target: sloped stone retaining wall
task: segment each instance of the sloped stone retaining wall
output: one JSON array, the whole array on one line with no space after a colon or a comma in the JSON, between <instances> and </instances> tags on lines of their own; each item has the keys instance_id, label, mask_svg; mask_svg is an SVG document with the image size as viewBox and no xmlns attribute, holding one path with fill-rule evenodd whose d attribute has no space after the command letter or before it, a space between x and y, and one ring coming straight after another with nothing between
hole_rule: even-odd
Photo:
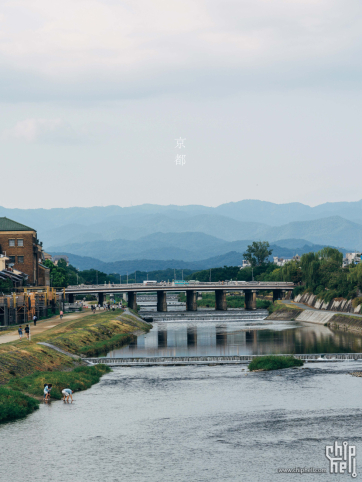
<instances>
[{"instance_id":1,"label":"sloped stone retaining wall","mask_svg":"<svg viewBox=\"0 0 362 482\"><path fill-rule=\"evenodd\" d=\"M343 312L360 314L362 305L358 305L355 309L352 305L352 300L338 299L334 299L327 303L322 300L318 299L317 296L309 293L306 293L295 297L294 301L306 304L315 308L319 310L325 310L339 312Z\"/></svg>"}]
</instances>

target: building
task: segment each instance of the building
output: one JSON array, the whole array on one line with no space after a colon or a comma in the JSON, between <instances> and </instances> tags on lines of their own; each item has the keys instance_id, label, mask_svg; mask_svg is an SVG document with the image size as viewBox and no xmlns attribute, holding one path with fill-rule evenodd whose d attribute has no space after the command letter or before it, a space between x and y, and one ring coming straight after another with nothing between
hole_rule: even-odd
<instances>
[{"instance_id":1,"label":"building","mask_svg":"<svg viewBox=\"0 0 362 482\"><path fill-rule=\"evenodd\" d=\"M41 244L38 239L36 230L5 217L0 217L0 254L9 259L6 262L7 269L15 273L19 272L27 275L27 284L34 286L50 286L50 280L49 269L42 264L43 260L43 253Z\"/></svg>"},{"instance_id":2,"label":"building","mask_svg":"<svg viewBox=\"0 0 362 482\"><path fill-rule=\"evenodd\" d=\"M346 253L346 255L344 259L343 260L343 266L347 266L351 264L357 264L361 262L362 253L360 252L353 252L349 253Z\"/></svg>"},{"instance_id":3,"label":"building","mask_svg":"<svg viewBox=\"0 0 362 482\"><path fill-rule=\"evenodd\" d=\"M247 267L251 267L251 266L250 262L246 260L242 260L242 265L238 267L240 267L240 269L242 269Z\"/></svg>"},{"instance_id":4,"label":"building","mask_svg":"<svg viewBox=\"0 0 362 482\"><path fill-rule=\"evenodd\" d=\"M67 266L69 266L69 260L68 256L64 255L56 255L52 257L52 262L53 260L54 265L58 265L58 263L60 260L64 260L65 261Z\"/></svg>"},{"instance_id":5,"label":"building","mask_svg":"<svg viewBox=\"0 0 362 482\"><path fill-rule=\"evenodd\" d=\"M300 257L297 253L296 255L291 258L286 258L274 256L273 259L273 263L281 267L285 265L287 263L292 261L296 261L299 262L301 258Z\"/></svg>"}]
</instances>

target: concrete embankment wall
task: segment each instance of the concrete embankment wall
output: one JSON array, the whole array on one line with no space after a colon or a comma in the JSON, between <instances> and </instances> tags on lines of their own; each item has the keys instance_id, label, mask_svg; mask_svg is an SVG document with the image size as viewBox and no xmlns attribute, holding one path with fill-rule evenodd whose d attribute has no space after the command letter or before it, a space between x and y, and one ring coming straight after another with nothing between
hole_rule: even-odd
<instances>
[{"instance_id":1,"label":"concrete embankment wall","mask_svg":"<svg viewBox=\"0 0 362 482\"><path fill-rule=\"evenodd\" d=\"M334 314L332 313L319 312L310 310L303 310L295 319L296 321L300 321L312 323L325 325L327 323L333 318Z\"/></svg>"},{"instance_id":2,"label":"concrete embankment wall","mask_svg":"<svg viewBox=\"0 0 362 482\"><path fill-rule=\"evenodd\" d=\"M334 329L344 331L353 332L361 334L362 332L362 317L358 317L335 314L327 324L328 327Z\"/></svg>"},{"instance_id":3,"label":"concrete embankment wall","mask_svg":"<svg viewBox=\"0 0 362 482\"><path fill-rule=\"evenodd\" d=\"M338 299L333 299L328 303L324 302L316 297L318 296L308 293L297 296L294 300L296 302L304 303L315 308L319 310L325 310L339 312L355 313L358 314L362 312L362 305L358 305L355 309L352 304L352 300Z\"/></svg>"},{"instance_id":4,"label":"concrete embankment wall","mask_svg":"<svg viewBox=\"0 0 362 482\"><path fill-rule=\"evenodd\" d=\"M333 313L329 313L316 311L299 309L291 308L285 306L274 312L267 317L267 320L273 320L286 321L290 320L301 321L311 323L324 325L330 321L334 315Z\"/></svg>"}]
</instances>

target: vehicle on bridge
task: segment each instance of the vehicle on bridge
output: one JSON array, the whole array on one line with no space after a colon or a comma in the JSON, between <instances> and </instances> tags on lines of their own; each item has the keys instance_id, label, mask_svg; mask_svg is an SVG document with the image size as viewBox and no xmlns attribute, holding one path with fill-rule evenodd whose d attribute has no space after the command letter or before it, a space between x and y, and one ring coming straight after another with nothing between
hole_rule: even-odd
<instances>
[{"instance_id":1,"label":"vehicle on bridge","mask_svg":"<svg viewBox=\"0 0 362 482\"><path fill-rule=\"evenodd\" d=\"M175 285L173 286L184 286L189 284L189 282L184 280L174 280L173 284Z\"/></svg>"},{"instance_id":2,"label":"vehicle on bridge","mask_svg":"<svg viewBox=\"0 0 362 482\"><path fill-rule=\"evenodd\" d=\"M144 280L143 283L145 285L157 285L158 282L155 280Z\"/></svg>"}]
</instances>

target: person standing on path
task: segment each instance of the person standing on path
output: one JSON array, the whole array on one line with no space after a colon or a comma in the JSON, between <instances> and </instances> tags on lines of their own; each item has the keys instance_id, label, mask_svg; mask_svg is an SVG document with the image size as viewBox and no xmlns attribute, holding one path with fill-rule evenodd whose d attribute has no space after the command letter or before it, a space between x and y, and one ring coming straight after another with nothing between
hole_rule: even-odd
<instances>
[{"instance_id":1,"label":"person standing on path","mask_svg":"<svg viewBox=\"0 0 362 482\"><path fill-rule=\"evenodd\" d=\"M36 314L35 316L34 314L33 319L34 326L36 326L37 318Z\"/></svg>"},{"instance_id":2,"label":"person standing on path","mask_svg":"<svg viewBox=\"0 0 362 482\"><path fill-rule=\"evenodd\" d=\"M71 399L72 402L73 400L72 396L73 392L71 389L67 388L62 390L63 398L64 403L66 401L68 402L69 400L69 396ZM65 400L66 399L68 400Z\"/></svg>"},{"instance_id":3,"label":"person standing on path","mask_svg":"<svg viewBox=\"0 0 362 482\"><path fill-rule=\"evenodd\" d=\"M23 333L22 328L20 325L18 329L19 339L22 340Z\"/></svg>"},{"instance_id":4,"label":"person standing on path","mask_svg":"<svg viewBox=\"0 0 362 482\"><path fill-rule=\"evenodd\" d=\"M60 314L60 319L64 318L63 317L63 312L61 309Z\"/></svg>"},{"instance_id":5,"label":"person standing on path","mask_svg":"<svg viewBox=\"0 0 362 482\"><path fill-rule=\"evenodd\" d=\"M27 324L25 328L25 331L28 341L30 340L30 328L28 324Z\"/></svg>"}]
</instances>

